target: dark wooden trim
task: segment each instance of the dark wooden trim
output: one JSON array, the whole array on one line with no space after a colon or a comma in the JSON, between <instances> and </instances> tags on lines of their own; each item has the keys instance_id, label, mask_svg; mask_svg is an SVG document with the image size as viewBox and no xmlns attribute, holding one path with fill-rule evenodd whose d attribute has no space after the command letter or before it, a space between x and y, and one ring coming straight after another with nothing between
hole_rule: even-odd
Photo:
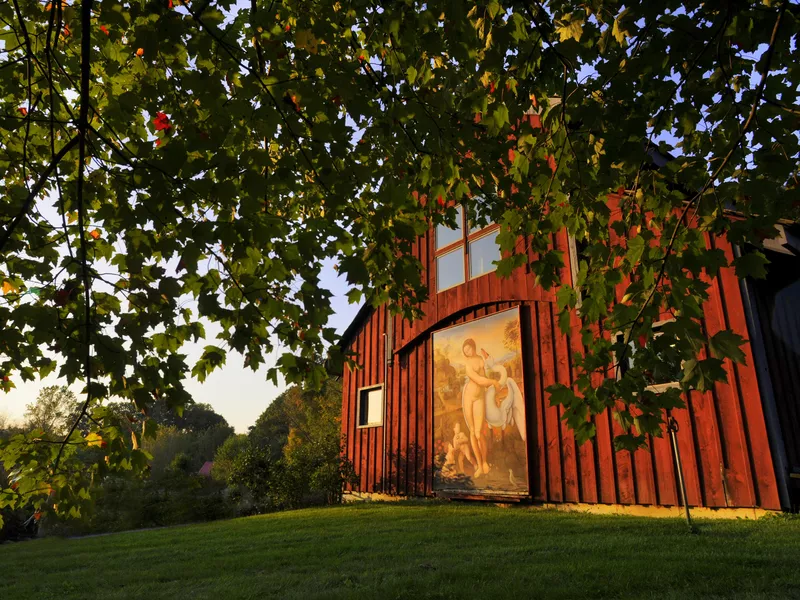
<instances>
[{"instance_id":1,"label":"dark wooden trim","mask_svg":"<svg viewBox=\"0 0 800 600\"><path fill-rule=\"evenodd\" d=\"M464 308L455 313L451 314L444 318L431 324L425 329L416 333L410 338L406 340L401 340L398 346L394 351L395 356L401 354L408 348L413 345L421 338L426 337L434 331L446 328L441 325L442 323L456 319L473 310L506 302L514 303L516 305L520 304L519 300L507 298L489 302L479 302L465 306Z\"/></svg>"}]
</instances>

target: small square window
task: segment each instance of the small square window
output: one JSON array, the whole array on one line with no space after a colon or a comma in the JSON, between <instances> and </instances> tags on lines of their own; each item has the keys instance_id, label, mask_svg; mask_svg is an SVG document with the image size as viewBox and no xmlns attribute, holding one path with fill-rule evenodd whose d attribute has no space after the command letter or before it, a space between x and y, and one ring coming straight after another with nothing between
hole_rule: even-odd
<instances>
[{"instance_id":1,"label":"small square window","mask_svg":"<svg viewBox=\"0 0 800 600\"><path fill-rule=\"evenodd\" d=\"M358 408L358 427L371 427L383 425L383 385L359 389L358 396L359 403Z\"/></svg>"},{"instance_id":2,"label":"small square window","mask_svg":"<svg viewBox=\"0 0 800 600\"><path fill-rule=\"evenodd\" d=\"M648 382L648 389L657 392L661 392L670 387L679 387L683 365L683 362L671 346L658 350L659 363L652 372L645 372L645 376ZM620 363L620 375L622 376L633 367L634 354L639 350L632 339L628 345L629 347L624 360ZM653 325L653 342L662 335L660 329L664 322ZM624 343L626 334L618 334L617 339L618 343Z\"/></svg>"}]
</instances>

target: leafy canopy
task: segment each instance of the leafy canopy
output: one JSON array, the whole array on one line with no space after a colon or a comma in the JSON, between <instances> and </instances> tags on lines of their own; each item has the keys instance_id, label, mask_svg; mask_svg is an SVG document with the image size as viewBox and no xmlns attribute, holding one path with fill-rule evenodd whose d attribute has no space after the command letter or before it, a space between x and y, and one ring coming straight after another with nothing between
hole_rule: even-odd
<instances>
[{"instance_id":1,"label":"leafy canopy","mask_svg":"<svg viewBox=\"0 0 800 600\"><path fill-rule=\"evenodd\" d=\"M269 376L321 383L324 353L338 363L328 292L320 283L322 270L332 260L352 286L351 300L387 301L411 318L426 295L411 245L430 225L454 219L450 201L463 202L477 217L502 223L502 274L528 263L542 286L555 286L564 259L550 244L552 234L564 227L581 242L579 318L586 350L575 387L550 390L581 440L593 435L590 415L617 406L627 448L658 432L663 410L681 404L677 389L658 395L645 389L648 373L666 357L652 348L633 353L633 365L618 381L612 351L624 358L631 341L652 339L651 323L664 311L676 316L658 342L684 365L683 385L704 389L725 375L724 361L741 358L741 339L728 333L714 341L707 356L699 322L711 279L732 262L739 275L764 275L765 255L750 251L735 260L706 243L708 233L759 247L779 219L798 216L798 7L785 0L734 3L606 0L482 1L255 0L234 5L230 0L74 1L13 0L0 5L0 282L0 386L53 373L86 383L82 412L91 414L92 431L69 430L61 444L45 444L33 434L14 438L3 446L3 461L19 466L17 487L0 493L0 503L79 512L91 484L74 456L81 444L103 449L97 472L141 470L148 458L103 402L110 397L132 402L145 420L155 399L178 410L189 401L185 377L204 378L236 352L255 370L275 347L284 351ZM209 321L221 331L194 365L181 353L186 341L204 339ZM577 291L566 287L558 294L565 329L578 302ZM654 169L654 147L676 158ZM598 335L598 323L606 332L623 332L623 341ZM608 193L619 192L620 201L610 207Z\"/></svg>"}]
</instances>

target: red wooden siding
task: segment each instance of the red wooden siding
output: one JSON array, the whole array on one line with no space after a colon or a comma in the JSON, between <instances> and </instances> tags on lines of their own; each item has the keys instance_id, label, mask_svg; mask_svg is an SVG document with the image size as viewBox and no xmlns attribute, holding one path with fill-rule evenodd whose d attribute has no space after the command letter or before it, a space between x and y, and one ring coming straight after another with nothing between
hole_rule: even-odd
<instances>
[{"instance_id":1,"label":"red wooden siding","mask_svg":"<svg viewBox=\"0 0 800 600\"><path fill-rule=\"evenodd\" d=\"M355 491L418 496L432 495L432 381L431 332L446 327L520 305L527 423L530 496L535 501L636 504L673 506L678 503L677 479L671 443L667 434L649 440L650 451L614 452L612 438L620 429L608 412L594 418L598 433L593 441L580 446L561 420L560 408L550 406L545 387L556 382L568 384L574 379L573 353L582 351L577 318L573 318L573 335L564 336L559 330L554 295L535 286L528 269L520 268L506 281L491 273L437 294L433 268L422 273L432 295L424 307L425 317L412 324L388 315L384 307L374 310L352 335L348 346L357 353L360 370L344 369L342 432L348 437L345 448L361 479ZM680 427L678 438L689 502L693 506L781 508L751 351L749 342L746 346L747 365L725 363L730 381L704 393L693 391L684 398L688 407L672 412ZM712 286L703 325L709 335L728 327L748 338L739 286L735 275L728 270ZM357 389L384 382L386 318L393 318L393 363L389 366L383 427L357 428ZM421 238L416 249L425 266L433 255L430 235ZM732 247L723 239L708 239L708 243L732 256ZM566 251L566 234L554 238L555 247ZM383 428L386 432L386 475L383 471ZM571 277L568 265L561 275Z\"/></svg>"}]
</instances>

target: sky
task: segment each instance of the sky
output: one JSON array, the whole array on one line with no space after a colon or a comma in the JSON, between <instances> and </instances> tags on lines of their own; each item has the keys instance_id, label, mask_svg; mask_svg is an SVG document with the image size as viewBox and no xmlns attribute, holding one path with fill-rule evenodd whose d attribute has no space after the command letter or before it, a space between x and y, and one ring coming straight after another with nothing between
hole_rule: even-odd
<instances>
[{"instance_id":1,"label":"sky","mask_svg":"<svg viewBox=\"0 0 800 600\"><path fill-rule=\"evenodd\" d=\"M243 366L243 358L235 353L229 354L225 365L213 372L202 384L194 379L187 379L186 386L196 402L208 403L234 427L238 433L245 433L265 409L285 388L285 384L276 386L266 379L267 369L273 365L282 352L279 348L267 358L267 363L255 372ZM34 402L41 388L45 386L67 384L53 374L40 381L21 382L18 377L13 377L17 387L7 394L0 393L0 415L5 415L13 422L21 422L26 404ZM334 295L331 300L334 311L330 324L341 334L358 312L358 305L349 305L346 295L349 287L345 279L337 274L331 263L322 270L320 285L329 289ZM197 343L187 343L182 351L189 355L189 364L200 355L204 346L213 343L213 328L207 327L208 338ZM73 392L78 396L83 386L80 382L70 386Z\"/></svg>"}]
</instances>

